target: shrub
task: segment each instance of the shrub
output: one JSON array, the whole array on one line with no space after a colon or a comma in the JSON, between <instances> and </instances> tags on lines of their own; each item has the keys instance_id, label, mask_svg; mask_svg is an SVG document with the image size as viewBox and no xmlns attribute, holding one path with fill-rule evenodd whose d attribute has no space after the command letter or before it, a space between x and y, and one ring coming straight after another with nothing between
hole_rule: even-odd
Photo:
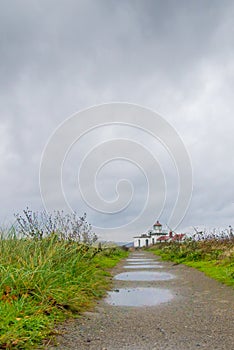
<instances>
[{"instance_id":1,"label":"shrub","mask_svg":"<svg viewBox=\"0 0 234 350\"><path fill-rule=\"evenodd\" d=\"M22 215L18 214L15 214L16 219L16 223L14 226L15 234L19 237L26 237L35 239L39 239L45 238L51 235L56 235L58 239L63 240L73 241L86 243L91 244L97 240L97 236L94 232L93 234L91 225L87 222L86 218L86 214L80 217L75 213L68 213L66 214L62 211L56 211L52 214L45 211L39 212L34 212L28 208L24 210Z\"/></svg>"}]
</instances>

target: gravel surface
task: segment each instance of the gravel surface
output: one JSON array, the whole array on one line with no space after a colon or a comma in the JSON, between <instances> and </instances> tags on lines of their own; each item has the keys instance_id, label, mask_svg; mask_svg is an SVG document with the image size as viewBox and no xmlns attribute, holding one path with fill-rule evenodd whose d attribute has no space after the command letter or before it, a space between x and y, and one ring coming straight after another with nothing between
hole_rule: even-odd
<instances>
[{"instance_id":1,"label":"gravel surface","mask_svg":"<svg viewBox=\"0 0 234 350\"><path fill-rule=\"evenodd\" d=\"M105 298L99 302L92 312L87 312L80 318L76 320L70 320L59 326L58 346L45 347L49 349L110 350L171 350L209 349L228 350L234 349L234 290L207 277L203 273L188 267L167 262L159 262L163 267L159 271L173 274L175 278L170 280L162 281L127 281L113 280L113 289L140 287L154 287L170 289L174 297L171 301L162 303L155 306L128 307L124 306L113 306L106 303ZM129 262L125 260L113 269L113 276L126 271L124 267ZM160 260L151 253L145 252L142 258L152 258L156 261ZM129 257L138 257L137 253L133 252ZM143 271L153 271L151 269Z\"/></svg>"}]
</instances>

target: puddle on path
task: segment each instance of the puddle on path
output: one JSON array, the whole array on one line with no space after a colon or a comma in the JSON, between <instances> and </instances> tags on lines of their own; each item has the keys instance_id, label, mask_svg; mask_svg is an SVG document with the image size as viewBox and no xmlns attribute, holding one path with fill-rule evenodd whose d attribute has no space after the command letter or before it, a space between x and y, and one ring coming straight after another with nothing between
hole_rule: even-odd
<instances>
[{"instance_id":1,"label":"puddle on path","mask_svg":"<svg viewBox=\"0 0 234 350\"><path fill-rule=\"evenodd\" d=\"M128 258L130 259L126 259L126 261L133 262L139 262L137 261L142 262L144 262L148 261L146 262L154 261L154 259L148 258Z\"/></svg>"},{"instance_id":2,"label":"puddle on path","mask_svg":"<svg viewBox=\"0 0 234 350\"><path fill-rule=\"evenodd\" d=\"M137 265L146 265L144 264L156 265L160 263L156 261L138 261L136 262L128 262L129 265L134 265L132 266Z\"/></svg>"},{"instance_id":3,"label":"puddle on path","mask_svg":"<svg viewBox=\"0 0 234 350\"><path fill-rule=\"evenodd\" d=\"M127 269L152 269L163 268L163 266L158 264L144 265L146 264L142 265L144 264L137 265L133 264L135 265L125 265L124 268Z\"/></svg>"},{"instance_id":4,"label":"puddle on path","mask_svg":"<svg viewBox=\"0 0 234 350\"><path fill-rule=\"evenodd\" d=\"M133 272L124 272L119 274L114 277L114 279L118 280L129 281L159 281L170 280L174 278L174 275L173 275L169 273L160 272L142 271L135 271Z\"/></svg>"},{"instance_id":5,"label":"puddle on path","mask_svg":"<svg viewBox=\"0 0 234 350\"><path fill-rule=\"evenodd\" d=\"M170 301L173 297L173 295L169 289L153 288L141 288L129 288L117 289L113 291L109 292L107 298L104 300L109 304L115 306L151 306L160 304L166 302Z\"/></svg>"}]
</instances>

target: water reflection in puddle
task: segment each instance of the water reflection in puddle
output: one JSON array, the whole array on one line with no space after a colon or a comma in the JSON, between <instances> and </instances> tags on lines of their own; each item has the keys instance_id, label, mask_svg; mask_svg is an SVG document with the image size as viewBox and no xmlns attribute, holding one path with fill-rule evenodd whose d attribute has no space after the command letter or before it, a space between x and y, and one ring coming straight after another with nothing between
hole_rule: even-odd
<instances>
[{"instance_id":1,"label":"water reflection in puddle","mask_svg":"<svg viewBox=\"0 0 234 350\"><path fill-rule=\"evenodd\" d=\"M133 262L147 262L145 261L151 262L149 261L154 261L154 259L148 258L128 258L130 259L126 259L126 261Z\"/></svg>"},{"instance_id":2,"label":"water reflection in puddle","mask_svg":"<svg viewBox=\"0 0 234 350\"><path fill-rule=\"evenodd\" d=\"M133 264L135 265L125 265L124 268L127 269L146 269L146 268L148 269L163 268L163 266L158 264L149 265L145 265L141 264L142 265L137 265Z\"/></svg>"},{"instance_id":3,"label":"water reflection in puddle","mask_svg":"<svg viewBox=\"0 0 234 350\"><path fill-rule=\"evenodd\" d=\"M131 281L156 281L169 280L174 278L174 275L173 275L169 273L158 272L144 271L135 271L133 272L127 272L121 273L115 276L114 279L118 280Z\"/></svg>"},{"instance_id":4,"label":"water reflection in puddle","mask_svg":"<svg viewBox=\"0 0 234 350\"><path fill-rule=\"evenodd\" d=\"M125 288L123 289L119 289L109 292L107 297L105 301L111 305L118 306L151 306L170 301L174 297L170 290L166 289L156 288Z\"/></svg>"},{"instance_id":5,"label":"water reflection in puddle","mask_svg":"<svg viewBox=\"0 0 234 350\"><path fill-rule=\"evenodd\" d=\"M128 262L129 265L146 265L144 264L156 265L160 263L156 261L139 261L137 262Z\"/></svg>"}]
</instances>

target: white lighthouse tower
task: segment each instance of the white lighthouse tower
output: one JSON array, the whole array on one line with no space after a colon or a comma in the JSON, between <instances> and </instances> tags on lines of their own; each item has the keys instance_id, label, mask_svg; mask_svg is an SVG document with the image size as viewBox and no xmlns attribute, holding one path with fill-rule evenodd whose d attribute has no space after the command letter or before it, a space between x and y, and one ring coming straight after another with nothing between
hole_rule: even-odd
<instances>
[{"instance_id":1,"label":"white lighthouse tower","mask_svg":"<svg viewBox=\"0 0 234 350\"><path fill-rule=\"evenodd\" d=\"M157 221L153 226L153 230L155 234L157 234L161 235L162 233L162 227L161 223L157 220Z\"/></svg>"},{"instance_id":2,"label":"white lighthouse tower","mask_svg":"<svg viewBox=\"0 0 234 350\"><path fill-rule=\"evenodd\" d=\"M147 233L142 234L134 237L134 247L138 247L137 248L146 246L146 247L150 245L154 245L161 236L166 236L168 233L162 230L162 225L157 219L157 221L153 226L152 230L151 230Z\"/></svg>"}]
</instances>

